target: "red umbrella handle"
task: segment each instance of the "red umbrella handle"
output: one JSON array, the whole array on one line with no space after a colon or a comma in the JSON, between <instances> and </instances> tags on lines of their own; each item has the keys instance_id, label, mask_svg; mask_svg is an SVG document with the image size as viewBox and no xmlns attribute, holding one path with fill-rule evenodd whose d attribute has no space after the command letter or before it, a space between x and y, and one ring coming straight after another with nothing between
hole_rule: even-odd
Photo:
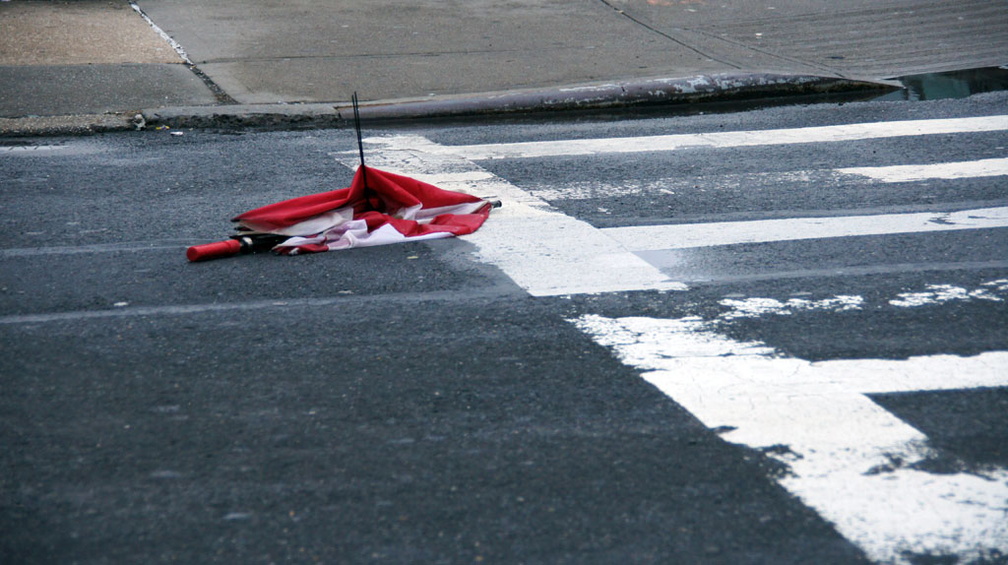
<instances>
[{"instance_id":1,"label":"red umbrella handle","mask_svg":"<svg viewBox=\"0 0 1008 565\"><path fill-rule=\"evenodd\" d=\"M238 235L230 239L218 242L193 246L187 249L187 258L192 262L232 256L241 253L253 253L270 249L288 238L288 236L269 234Z\"/></svg>"},{"instance_id":2,"label":"red umbrella handle","mask_svg":"<svg viewBox=\"0 0 1008 565\"><path fill-rule=\"evenodd\" d=\"M192 246L187 249L186 255L189 261L193 262L225 257L235 255L240 253L242 249L242 243L235 239L230 239L218 242Z\"/></svg>"}]
</instances>

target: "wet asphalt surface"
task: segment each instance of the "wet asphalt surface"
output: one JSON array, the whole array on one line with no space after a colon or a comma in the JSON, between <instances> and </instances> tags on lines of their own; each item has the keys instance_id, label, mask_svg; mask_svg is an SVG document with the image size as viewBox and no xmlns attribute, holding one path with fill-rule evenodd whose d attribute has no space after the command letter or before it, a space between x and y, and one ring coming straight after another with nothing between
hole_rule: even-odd
<instances>
[{"instance_id":1,"label":"wet asphalt surface","mask_svg":"<svg viewBox=\"0 0 1008 565\"><path fill-rule=\"evenodd\" d=\"M352 173L328 154L355 148L349 131L299 132L150 132L9 142L0 162L4 198L0 208L0 442L0 562L13 563L231 562L606 563L621 560L640 562L856 563L865 560L860 550L772 480L786 470L757 452L725 442L567 321L582 314L718 317L724 296L826 296L857 292L873 307L827 318L813 313L735 321L721 328L733 338L761 340L787 354L807 359L894 358L937 353L974 354L1008 345L1008 311L1004 305L965 303L900 312L884 303L896 293L935 281L972 287L1005 274L1003 269L877 272L851 276L723 280L698 284L686 293L640 292L532 299L498 270L472 261L469 243L453 240L296 257L263 254L201 264L186 263L184 246L224 238L236 213L276 200L347 185ZM1002 113L1003 96L966 101L835 105L631 121L606 119L465 126L427 126L420 132L440 144L786 127L814 124ZM935 445L971 465L1006 465L1006 389L878 395L876 401L925 432ZM672 197L613 202L556 202L563 211L602 227L692 217L771 212L731 197L707 202ZM915 236L862 253L860 262L838 249L846 264L901 263L937 252L938 261L1004 259L1005 229L978 238L945 233L914 250ZM628 163L603 159L577 165L578 174L617 182L630 176L696 175L718 163L670 162L660 156ZM790 248L699 257L695 273L766 273L769 254L785 255L798 264L820 260L794 242ZM483 166L527 190L574 173L568 164L526 161ZM941 193L934 202L1004 202L1003 182L974 181ZM850 145L835 160L865 166L905 147ZM971 156L1003 153L1004 136L941 146ZM814 158L814 148L760 157L763 165ZM932 205L894 191L896 200L871 204L901 210ZM843 206L848 194L826 202L808 195L795 197L796 208ZM787 200L797 189L773 186L759 203ZM724 153L713 158L760 171L751 158Z\"/></svg>"}]
</instances>

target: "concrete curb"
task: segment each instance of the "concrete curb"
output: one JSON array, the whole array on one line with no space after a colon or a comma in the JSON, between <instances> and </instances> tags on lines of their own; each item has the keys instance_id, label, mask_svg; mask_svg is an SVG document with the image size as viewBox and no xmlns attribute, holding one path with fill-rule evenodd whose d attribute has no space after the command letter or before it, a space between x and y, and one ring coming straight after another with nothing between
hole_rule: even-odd
<instances>
[{"instance_id":1,"label":"concrete curb","mask_svg":"<svg viewBox=\"0 0 1008 565\"><path fill-rule=\"evenodd\" d=\"M373 102L361 107L361 118L390 120L424 118L443 118L512 113L528 113L640 106L671 106L712 102L739 101L807 95L888 90L895 88L891 84L830 77L772 74L719 74L680 78L661 78L536 90L521 90L472 96L448 97L411 101L397 101L390 103ZM344 105L335 108L345 116L351 107Z\"/></svg>"},{"instance_id":2,"label":"concrete curb","mask_svg":"<svg viewBox=\"0 0 1008 565\"><path fill-rule=\"evenodd\" d=\"M728 102L761 99L785 100L789 97L880 92L899 88L890 83L808 75L750 73L708 75L680 78L656 78L540 89L525 89L488 93L364 102L360 108L361 118L369 122L385 122L422 119L487 117L497 115L523 114L628 107L669 107L712 102ZM352 119L352 109L348 103L313 103L309 104L286 104L187 106L143 110L141 114L145 128L158 127L208 129L266 129L279 130L346 127ZM63 135L137 129L133 115L106 114L98 116L72 116L37 118L0 119L0 135Z\"/></svg>"},{"instance_id":3,"label":"concrete curb","mask_svg":"<svg viewBox=\"0 0 1008 565\"><path fill-rule=\"evenodd\" d=\"M0 118L0 137L51 136L72 136L92 134L113 131L136 129L131 120L133 115L110 113L108 114L91 114L48 116L36 116L16 118Z\"/></svg>"},{"instance_id":4,"label":"concrete curb","mask_svg":"<svg viewBox=\"0 0 1008 565\"><path fill-rule=\"evenodd\" d=\"M466 95L364 102L360 107L361 118L370 122L456 118L626 107L654 107L716 102L891 90L897 87L889 83L817 76L760 73L756 74L724 74L677 78L658 78L542 89L526 89ZM352 118L352 107L346 103L330 104L284 104L170 108L144 111L143 115L149 126L163 125L175 128L245 128L290 129L318 127L345 127Z\"/></svg>"}]
</instances>

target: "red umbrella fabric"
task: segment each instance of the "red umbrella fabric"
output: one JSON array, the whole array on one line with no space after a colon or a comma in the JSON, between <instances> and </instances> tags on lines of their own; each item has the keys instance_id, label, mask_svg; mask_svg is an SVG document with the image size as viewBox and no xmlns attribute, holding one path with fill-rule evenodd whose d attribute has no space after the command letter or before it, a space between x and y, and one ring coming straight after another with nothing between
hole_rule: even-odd
<instances>
[{"instance_id":1,"label":"red umbrella fabric","mask_svg":"<svg viewBox=\"0 0 1008 565\"><path fill-rule=\"evenodd\" d=\"M274 252L290 255L440 238L469 234L477 230L488 217L492 206L490 201L467 194L445 190L409 177L360 166L348 188L300 197L272 204L246 212L234 218L239 235L235 240L188 248L187 256L194 261L238 253L243 249L241 239L271 237L280 241L273 248Z\"/></svg>"}]
</instances>

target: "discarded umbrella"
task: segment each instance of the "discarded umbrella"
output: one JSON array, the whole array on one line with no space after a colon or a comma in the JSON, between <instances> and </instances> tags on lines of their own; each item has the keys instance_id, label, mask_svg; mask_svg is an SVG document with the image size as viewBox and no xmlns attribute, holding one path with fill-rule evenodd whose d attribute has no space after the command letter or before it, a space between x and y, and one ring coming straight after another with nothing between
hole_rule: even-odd
<instances>
[{"instance_id":1,"label":"discarded umbrella","mask_svg":"<svg viewBox=\"0 0 1008 565\"><path fill-rule=\"evenodd\" d=\"M289 255L448 237L472 233L481 226L497 203L464 193L448 191L412 178L365 166L356 92L353 97L354 114L361 162L350 186L342 189L300 197L272 204L243 213L232 220L237 223L235 235L224 241L189 247L186 255L190 261L198 261L269 249L277 253Z\"/></svg>"}]
</instances>

